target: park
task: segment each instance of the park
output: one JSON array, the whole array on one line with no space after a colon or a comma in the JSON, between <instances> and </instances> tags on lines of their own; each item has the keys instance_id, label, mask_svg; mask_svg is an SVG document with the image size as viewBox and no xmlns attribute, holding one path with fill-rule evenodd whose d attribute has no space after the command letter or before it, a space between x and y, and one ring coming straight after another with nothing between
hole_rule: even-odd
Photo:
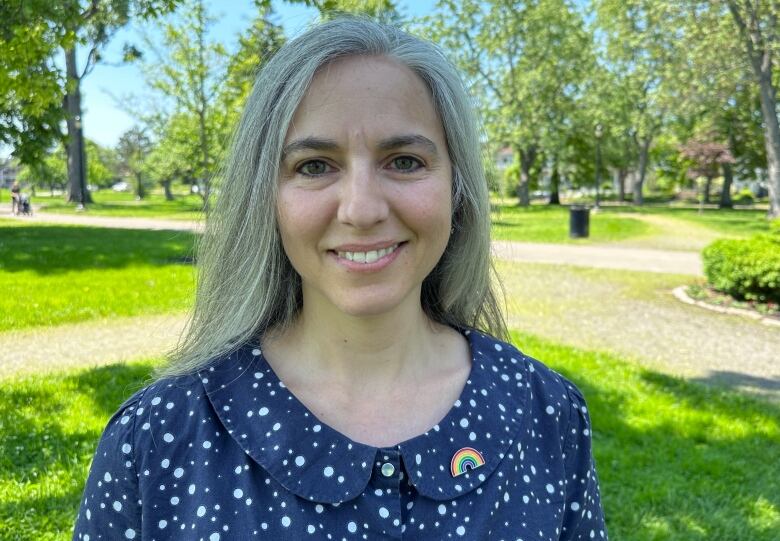
<instances>
[{"instance_id":1,"label":"park","mask_svg":"<svg viewBox=\"0 0 780 541\"><path fill-rule=\"evenodd\" d=\"M582 1L505 2L443 2L411 18L403 2L343 2L306 4L318 18L349 10L403 25L440 44L468 77L485 124L484 161L490 192L492 253L512 341L519 349L576 383L586 398L592 421L593 448L609 535L616 540L675 540L774 541L780 531L780 372L780 135L776 99L780 54L756 65L760 52L750 36L765 30L761 16L777 22L777 6L753 14L744 2L696 2L696 15L669 2ZM71 87L9 76L33 56L0 58L0 81L38 92L40 101L32 108L7 98L9 124L0 123L0 141L13 152L0 160L0 501L0 540L69 540L95 446L111 415L129 396L146 385L181 338L198 280L197 244L226 180L221 164L256 69L288 38L269 1L253 3L248 29L232 49L207 33L218 16L211 2L148 2L149 9L127 14L149 28L123 60L137 65L147 85L167 106L145 113L111 145L84 137L72 116L79 105ZM17 26L36 20L72 26L82 16L79 46L106 49L118 22L116 2L94 2L106 12L96 15L20 11ZM52 35L15 33L0 44L22 47L38 40L41 63L74 43ZM587 209L587 235L574 234L574 210ZM31 201L29 214L16 207L15 182ZM186 82L199 72L208 92L190 92ZM93 43L88 29L102 24L106 34ZM199 57L193 37L209 38ZM58 130L40 128L53 120Z\"/></svg>"}]
</instances>

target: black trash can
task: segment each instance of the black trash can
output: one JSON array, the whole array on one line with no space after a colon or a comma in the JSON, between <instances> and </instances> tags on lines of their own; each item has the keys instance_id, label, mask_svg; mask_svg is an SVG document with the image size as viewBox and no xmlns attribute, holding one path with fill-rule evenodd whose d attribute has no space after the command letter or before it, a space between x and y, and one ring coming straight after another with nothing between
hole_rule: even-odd
<instances>
[{"instance_id":1,"label":"black trash can","mask_svg":"<svg viewBox=\"0 0 780 541\"><path fill-rule=\"evenodd\" d=\"M570 207L569 234L570 238L587 238L589 235L589 215L590 209L585 206L573 206Z\"/></svg>"}]
</instances>

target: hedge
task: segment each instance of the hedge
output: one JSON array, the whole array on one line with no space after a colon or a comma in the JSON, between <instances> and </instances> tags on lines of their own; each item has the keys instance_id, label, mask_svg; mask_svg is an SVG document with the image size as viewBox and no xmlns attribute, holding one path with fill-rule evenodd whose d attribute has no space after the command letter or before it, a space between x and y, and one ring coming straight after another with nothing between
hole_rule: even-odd
<instances>
[{"instance_id":1,"label":"hedge","mask_svg":"<svg viewBox=\"0 0 780 541\"><path fill-rule=\"evenodd\" d=\"M742 300L780 303L780 235L776 228L772 233L758 235L748 239L720 239L707 246L702 253L705 274L710 285L715 289L728 294L737 299Z\"/></svg>"}]
</instances>

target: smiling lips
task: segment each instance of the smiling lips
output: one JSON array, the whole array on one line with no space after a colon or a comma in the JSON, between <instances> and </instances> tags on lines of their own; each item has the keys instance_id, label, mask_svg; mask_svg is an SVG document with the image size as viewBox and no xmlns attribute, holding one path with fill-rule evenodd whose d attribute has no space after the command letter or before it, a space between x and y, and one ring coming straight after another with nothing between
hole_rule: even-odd
<instances>
[{"instance_id":1,"label":"smiling lips","mask_svg":"<svg viewBox=\"0 0 780 541\"><path fill-rule=\"evenodd\" d=\"M400 244L394 244L394 245L381 249L362 252L363 251L337 251L338 256L341 258L360 263L372 263L395 251Z\"/></svg>"}]
</instances>

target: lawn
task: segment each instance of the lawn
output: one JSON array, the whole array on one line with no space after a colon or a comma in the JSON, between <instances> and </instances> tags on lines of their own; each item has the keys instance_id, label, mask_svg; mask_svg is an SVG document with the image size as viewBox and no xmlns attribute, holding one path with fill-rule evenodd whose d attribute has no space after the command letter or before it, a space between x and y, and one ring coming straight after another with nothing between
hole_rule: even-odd
<instances>
[{"instance_id":1,"label":"lawn","mask_svg":"<svg viewBox=\"0 0 780 541\"><path fill-rule=\"evenodd\" d=\"M30 224L14 220L0 220L0 288L3 292L0 302L0 331L37 326L54 325L103 317L165 313L188 308L194 285L194 271L191 263L193 234L182 232L131 230L52 225Z\"/></svg>"},{"instance_id":2,"label":"lawn","mask_svg":"<svg viewBox=\"0 0 780 541\"><path fill-rule=\"evenodd\" d=\"M493 238L499 240L508 240L528 242L561 243L588 243L592 242L603 243L628 239L636 237L654 234L653 227L638 219L614 215L612 211L590 212L590 237L586 239L569 239L569 207L536 205L525 208L510 204L504 205L494 205L491 215L493 226Z\"/></svg>"},{"instance_id":3,"label":"lawn","mask_svg":"<svg viewBox=\"0 0 780 541\"><path fill-rule=\"evenodd\" d=\"M766 210L730 209L705 209L701 212L690 208L684 209L665 206L646 206L640 207L631 206L619 208L621 212L628 213L653 214L689 222L706 227L723 235L745 237L769 231L769 222L766 218Z\"/></svg>"},{"instance_id":4,"label":"lawn","mask_svg":"<svg viewBox=\"0 0 780 541\"><path fill-rule=\"evenodd\" d=\"M531 336L514 333L514 339L525 352L542 359L578 384L587 398L593 422L595 455L610 536L615 540L648 541L773 541L780 528L780 479L775 458L780 447L780 408L741 396L640 369L608 354L563 347ZM47 379L17 378L0 382L0 538L19 540L68 539L94 446L108 418L125 398L143 385L156 361L145 361L65 373Z\"/></svg>"},{"instance_id":5,"label":"lawn","mask_svg":"<svg viewBox=\"0 0 780 541\"><path fill-rule=\"evenodd\" d=\"M166 201L163 193L152 193L142 200L136 200L134 194L126 192L115 192L107 189L92 193L94 202L87 206L86 214L97 216L130 217L156 218L189 220L202 220L202 200L198 195L182 194L176 194L174 201ZM33 204L42 204L41 211L49 213L68 214L73 214L77 212L73 204L65 202L62 196L49 197L45 196L33 197Z\"/></svg>"},{"instance_id":6,"label":"lawn","mask_svg":"<svg viewBox=\"0 0 780 541\"><path fill-rule=\"evenodd\" d=\"M586 244L595 243L599 244L612 243L640 248L647 248L697 251L718 237L745 237L769 230L769 222L766 218L766 212L761 210L734 210L706 209L701 213L693 209L672 208L665 206L602 206L597 212L590 211L590 237L585 239L569 239L569 208L564 206L552 206L537 204L524 208L507 199L493 200L493 235L495 239L532 242Z\"/></svg>"}]
</instances>

